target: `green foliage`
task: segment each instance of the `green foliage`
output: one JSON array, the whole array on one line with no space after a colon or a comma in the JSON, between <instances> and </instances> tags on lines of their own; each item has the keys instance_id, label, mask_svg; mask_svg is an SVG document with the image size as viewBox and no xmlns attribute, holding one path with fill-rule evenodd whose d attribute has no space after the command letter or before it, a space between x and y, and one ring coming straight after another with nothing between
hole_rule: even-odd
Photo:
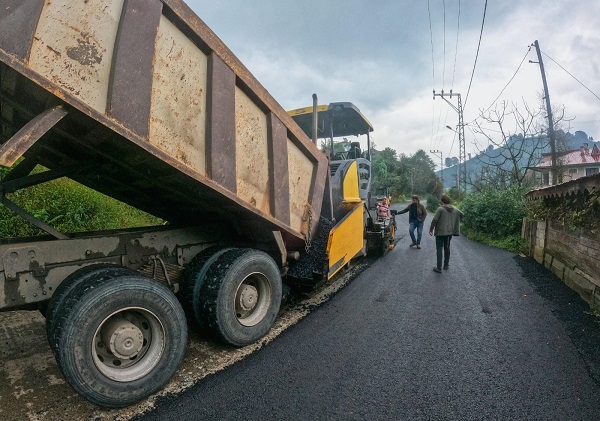
<instances>
[{"instance_id":1,"label":"green foliage","mask_svg":"<svg viewBox=\"0 0 600 421\"><path fill-rule=\"evenodd\" d=\"M15 192L9 198L39 219L61 232L68 233L155 225L159 225L164 221L111 198L68 179L61 179ZM0 206L0 238L20 237L44 234L40 229L30 224L6 208Z\"/></svg>"},{"instance_id":2,"label":"green foliage","mask_svg":"<svg viewBox=\"0 0 600 421\"><path fill-rule=\"evenodd\" d=\"M573 230L582 228L594 232L600 230L600 189L592 188L590 192L586 195L579 194L533 200L528 203L528 216L532 219L536 219L543 220L548 219L558 221Z\"/></svg>"},{"instance_id":3,"label":"green foliage","mask_svg":"<svg viewBox=\"0 0 600 421\"><path fill-rule=\"evenodd\" d=\"M526 202L523 191L515 186L504 190L489 191L482 193L469 194L461 203L460 207L465 216L463 225L466 230L499 239L508 238L512 236L520 236L522 224L522 220L527 214Z\"/></svg>"},{"instance_id":4,"label":"green foliage","mask_svg":"<svg viewBox=\"0 0 600 421\"><path fill-rule=\"evenodd\" d=\"M441 195L443 189L439 180L434 174L435 164L427 154L422 150L417 151L414 155L409 156L403 155L399 157L394 149L387 148L382 151L373 151L372 167L373 173L373 187L376 188L388 187L393 197L430 194Z\"/></svg>"},{"instance_id":5,"label":"green foliage","mask_svg":"<svg viewBox=\"0 0 600 421\"><path fill-rule=\"evenodd\" d=\"M437 209L440 205L441 203L438 197L434 195L430 194L426 194L423 198L426 202L426 208L429 213L435 213Z\"/></svg>"},{"instance_id":6,"label":"green foliage","mask_svg":"<svg viewBox=\"0 0 600 421\"><path fill-rule=\"evenodd\" d=\"M460 195L457 186L454 186L449 189L448 190L447 195L454 199L458 202L461 202L466 196L466 192L465 194L464 190L460 190Z\"/></svg>"},{"instance_id":7,"label":"green foliage","mask_svg":"<svg viewBox=\"0 0 600 421\"><path fill-rule=\"evenodd\" d=\"M514 234L507 236L498 238L498 237L488 234L479 232L463 227L463 233L470 239L495 247L512 252L525 254L527 247L526 241L522 239L520 234Z\"/></svg>"}]
</instances>

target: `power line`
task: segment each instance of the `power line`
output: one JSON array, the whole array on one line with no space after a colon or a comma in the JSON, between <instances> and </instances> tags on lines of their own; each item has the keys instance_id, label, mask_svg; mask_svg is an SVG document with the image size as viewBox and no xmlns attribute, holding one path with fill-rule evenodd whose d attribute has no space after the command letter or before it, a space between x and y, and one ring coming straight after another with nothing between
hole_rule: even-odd
<instances>
[{"instance_id":1,"label":"power line","mask_svg":"<svg viewBox=\"0 0 600 421\"><path fill-rule=\"evenodd\" d=\"M600 100L600 97L599 97L584 84L568 71L561 65L549 56L546 53L542 52L544 55L556 64L569 75L580 84L593 95L598 99Z\"/></svg>"},{"instance_id":2,"label":"power line","mask_svg":"<svg viewBox=\"0 0 600 421\"><path fill-rule=\"evenodd\" d=\"M432 54L431 56L432 58L432 87L435 88L435 64L434 57L433 36L432 29L431 16L430 5L430 1L428 0L427 4L428 6L429 27L430 31L431 50Z\"/></svg>"},{"instance_id":3,"label":"power line","mask_svg":"<svg viewBox=\"0 0 600 421\"><path fill-rule=\"evenodd\" d=\"M452 81L451 85L451 89L453 89L454 80L455 76L456 64L457 58L458 44L460 28L460 11L461 13L460 4L460 0L458 0L458 12L457 27L457 31L456 42L455 51L454 64Z\"/></svg>"},{"instance_id":4,"label":"power line","mask_svg":"<svg viewBox=\"0 0 600 421\"><path fill-rule=\"evenodd\" d=\"M445 0L443 0L443 64L442 85L442 90L444 87L445 80L446 58L446 5Z\"/></svg>"},{"instance_id":5,"label":"power line","mask_svg":"<svg viewBox=\"0 0 600 421\"><path fill-rule=\"evenodd\" d=\"M430 5L430 0L427 1L428 11L429 24L430 34L431 49L432 67L432 89L435 90L435 64L434 55L433 36ZM432 111L432 123L431 144L435 143L434 142L434 135L435 113L435 104L433 104Z\"/></svg>"},{"instance_id":6,"label":"power line","mask_svg":"<svg viewBox=\"0 0 600 421\"><path fill-rule=\"evenodd\" d=\"M479 39L476 55L472 73L467 92L463 109L463 111L466 106L468 99L472 83L477 62L480 48L483 30L484 29L485 19L487 7L487 0L485 2L482 22Z\"/></svg>"},{"instance_id":7,"label":"power line","mask_svg":"<svg viewBox=\"0 0 600 421\"><path fill-rule=\"evenodd\" d=\"M531 45L530 45L522 60L521 61L513 75L505 85L497 96L491 103L487 108L486 110L482 112L482 114L486 113L496 102L505 90L513 80L515 78L521 67L528 55L531 50ZM480 118L476 116L476 118L469 122L467 125L472 123L478 119Z\"/></svg>"}]
</instances>

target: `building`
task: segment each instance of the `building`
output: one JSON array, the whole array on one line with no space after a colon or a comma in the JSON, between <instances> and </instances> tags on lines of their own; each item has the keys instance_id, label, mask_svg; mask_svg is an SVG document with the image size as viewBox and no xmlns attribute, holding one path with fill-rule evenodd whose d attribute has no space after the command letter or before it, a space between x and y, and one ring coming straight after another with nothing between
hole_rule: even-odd
<instances>
[{"instance_id":1,"label":"building","mask_svg":"<svg viewBox=\"0 0 600 421\"><path fill-rule=\"evenodd\" d=\"M562 152L557 152L557 168L558 182L566 182L580 178L600 173L600 148L598 144L593 143L591 148L589 143L584 143L579 149ZM546 186L551 185L550 180L550 169L552 165L552 157L550 153L543 153L541 163L530 169L536 172L537 185Z\"/></svg>"}]
</instances>

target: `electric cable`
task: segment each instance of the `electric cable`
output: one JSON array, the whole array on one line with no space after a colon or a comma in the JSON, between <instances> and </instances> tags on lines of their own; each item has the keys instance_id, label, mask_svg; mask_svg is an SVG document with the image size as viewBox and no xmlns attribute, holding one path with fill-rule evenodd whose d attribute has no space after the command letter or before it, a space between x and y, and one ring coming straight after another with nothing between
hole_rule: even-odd
<instances>
[{"instance_id":1,"label":"electric cable","mask_svg":"<svg viewBox=\"0 0 600 421\"><path fill-rule=\"evenodd\" d=\"M521 68L521 67L531 50L531 46L530 45L526 53L512 76L502 89L500 92L487 108L487 109L480 114L483 114L490 110L491 108L496 102L505 90L514 79L518 73ZM477 117L466 124L467 126L480 118L479 116Z\"/></svg>"},{"instance_id":2,"label":"electric cable","mask_svg":"<svg viewBox=\"0 0 600 421\"><path fill-rule=\"evenodd\" d=\"M476 55L474 64L471 77L468 88L467 93L463 107L463 112L466 107L471 87L477 62L480 48L483 31L484 27L488 1L486 0L485 2L482 22L479 39Z\"/></svg>"},{"instance_id":3,"label":"electric cable","mask_svg":"<svg viewBox=\"0 0 600 421\"><path fill-rule=\"evenodd\" d=\"M435 64L434 55L433 36L430 5L430 0L427 0L428 16L429 21L430 37L431 48L432 68L432 89L435 93ZM432 129L430 145L434 145L434 136L435 114L435 102L432 108Z\"/></svg>"},{"instance_id":4,"label":"electric cable","mask_svg":"<svg viewBox=\"0 0 600 421\"><path fill-rule=\"evenodd\" d=\"M542 55L543 54L552 61L556 64L564 71L575 80L599 100L600 100L600 97L597 95L592 91L584 84L567 70L561 65L552 58L542 51Z\"/></svg>"},{"instance_id":5,"label":"electric cable","mask_svg":"<svg viewBox=\"0 0 600 421\"><path fill-rule=\"evenodd\" d=\"M458 0L458 11L457 28L457 32L455 50L454 64L452 81L451 85L451 89L453 89L453 83L454 85L456 66L457 58L458 44L460 29L460 21L461 5L460 0Z\"/></svg>"},{"instance_id":6,"label":"electric cable","mask_svg":"<svg viewBox=\"0 0 600 421\"><path fill-rule=\"evenodd\" d=\"M442 84L442 91L444 88L445 81L446 59L446 7L445 0L443 0L443 63Z\"/></svg>"}]
</instances>

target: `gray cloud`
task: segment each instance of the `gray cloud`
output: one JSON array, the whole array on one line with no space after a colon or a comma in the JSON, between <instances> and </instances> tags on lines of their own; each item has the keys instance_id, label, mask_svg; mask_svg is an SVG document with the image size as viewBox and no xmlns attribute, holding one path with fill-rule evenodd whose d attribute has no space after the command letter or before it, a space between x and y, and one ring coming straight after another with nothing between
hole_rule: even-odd
<instances>
[{"instance_id":1,"label":"gray cloud","mask_svg":"<svg viewBox=\"0 0 600 421\"><path fill-rule=\"evenodd\" d=\"M461 92L464 101L471 77L482 20L484 1L460 0L460 31L456 50L458 0L401 1L331 0L307 0L299 1L189 0L188 4L234 52L282 106L289 109L310 105L312 93L318 93L321 103L336 101L353 101L374 124L377 147L392 147L400 153L413 153L418 149L441 149L445 156L457 155L458 144L452 142L454 134L443 127L447 124L455 126L459 118L441 99L432 100L432 89ZM570 1L504 0L489 2L479 56L465 112L465 123L477 117L480 110L488 107L513 75L531 43L538 38L543 51L566 68L600 96L600 36L596 28L600 3L594 0ZM600 102L548 58L544 57L553 104L564 104L568 114L577 118L571 125L572 130L583 130L600 138ZM530 52L517 75L498 100L537 103L542 88L539 67L526 61L538 59L534 52ZM468 148L472 149L473 134L467 131ZM444 2L446 7L444 32Z\"/></svg>"}]
</instances>

